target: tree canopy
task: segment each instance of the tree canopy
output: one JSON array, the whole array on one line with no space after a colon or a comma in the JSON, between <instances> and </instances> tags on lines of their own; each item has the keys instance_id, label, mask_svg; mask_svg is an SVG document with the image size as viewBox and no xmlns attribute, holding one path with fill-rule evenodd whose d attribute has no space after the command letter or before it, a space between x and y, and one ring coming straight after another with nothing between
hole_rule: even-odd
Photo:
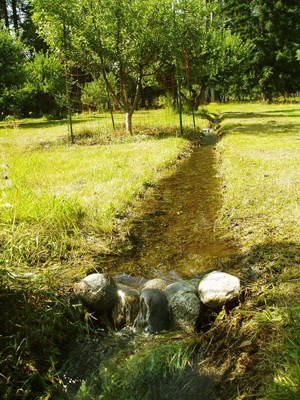
<instances>
[{"instance_id":1,"label":"tree canopy","mask_svg":"<svg viewBox=\"0 0 300 400\"><path fill-rule=\"evenodd\" d=\"M2 74L1 81L7 94L20 84L26 84L28 93L28 84L36 74L33 69L41 70L41 57L45 57L44 63L50 62L50 51L57 61L71 69L77 68L88 77L89 82L95 81L102 90L98 101L93 95L87 97L101 108L108 92L115 105L126 113L127 130L132 131L131 117L138 105L145 86L160 87L160 91L171 97L175 106L179 88L181 97L188 108L197 108L201 102L208 101L207 90L213 89L219 102L229 99L265 99L297 93L300 87L299 36L299 3L295 0L279 1L246 0L242 2L235 0L105 0L97 1L79 0L0 0L0 18L7 40L11 42L10 58L6 66L13 65L18 69L12 86L8 71ZM42 87L52 92L46 96L59 99L58 93L54 95L53 88L64 91L63 85L49 82L48 76L48 83ZM19 104L15 109L26 114L30 109ZM31 106L36 113L41 112L32 101ZM22 97L10 96L11 104L17 97L22 104ZM54 100L53 106L58 107L58 100ZM36 93L41 93L40 88L36 85ZM24 63L31 66L22 70ZM17 46L22 46L21 53ZM45 55L38 55L41 50ZM87 95L87 90L82 91Z\"/></svg>"}]
</instances>

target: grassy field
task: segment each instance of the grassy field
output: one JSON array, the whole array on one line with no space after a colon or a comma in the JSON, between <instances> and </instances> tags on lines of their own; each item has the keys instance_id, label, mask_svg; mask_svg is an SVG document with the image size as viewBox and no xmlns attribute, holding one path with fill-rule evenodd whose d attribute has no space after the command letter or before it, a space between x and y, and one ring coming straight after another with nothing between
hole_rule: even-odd
<instances>
[{"instance_id":1,"label":"grassy field","mask_svg":"<svg viewBox=\"0 0 300 400\"><path fill-rule=\"evenodd\" d=\"M237 331L247 345L236 353L237 372L235 376L242 388L243 384L249 387L234 397L240 399L257 397L256 385L261 385L258 398L269 399L296 399L300 397L300 292L299 288L300 268L300 107L293 105L259 105L217 105L220 111L224 116L222 138L217 147L218 160L223 189L223 206L219 221L225 232L239 244L242 250L241 265L258 278L248 289L254 296L242 312L247 316Z\"/></svg>"},{"instance_id":2,"label":"grassy field","mask_svg":"<svg viewBox=\"0 0 300 400\"><path fill-rule=\"evenodd\" d=\"M174 164L178 156L190 147L187 139L177 137L174 129L162 137L156 129L149 134L139 134L128 138L121 130L113 133L105 130L104 124L99 131L78 120L76 126L76 143L71 146L67 140L67 126L59 122L38 121L34 122L25 121L0 129L0 136L2 176L0 183L2 191L1 202L1 237L4 259L10 266L26 268L34 272L40 267L66 259L69 263L70 257L66 255L71 252L88 253L106 248L113 235L122 235L121 226L132 204L147 186L151 186L161 176L161 171Z\"/></svg>"},{"instance_id":3,"label":"grassy field","mask_svg":"<svg viewBox=\"0 0 300 400\"><path fill-rule=\"evenodd\" d=\"M191 144L188 138L180 137L170 121L155 127L155 120L167 121L159 110L159 118L154 114L142 112L136 116L137 134L129 137L120 129L113 133L94 116L84 118L75 117L75 145L69 145L66 124L60 121L6 121L0 128L1 169L0 242L2 257L0 264L0 353L0 393L4 399L52 399L62 386L56 370L57 361L68 338L88 329L81 310L70 305L68 292L71 284L95 266L92 255L98 252L111 252L128 232L128 218L134 204L146 188L153 185L169 168L173 168L179 156L188 153ZM222 115L222 137L216 147L219 173L222 179L223 205L218 221L226 237L239 243L241 251L238 259L241 267L246 271L246 301L232 315L220 318L207 339L211 350L209 361L216 370L222 369L224 386L232 382L225 398L235 400L258 398L272 400L286 399L297 400L300 396L300 291L299 287L300 271L300 134L299 129L300 105L236 104L211 104L207 111ZM197 125L203 126L206 122L197 117Z\"/></svg>"}]
</instances>

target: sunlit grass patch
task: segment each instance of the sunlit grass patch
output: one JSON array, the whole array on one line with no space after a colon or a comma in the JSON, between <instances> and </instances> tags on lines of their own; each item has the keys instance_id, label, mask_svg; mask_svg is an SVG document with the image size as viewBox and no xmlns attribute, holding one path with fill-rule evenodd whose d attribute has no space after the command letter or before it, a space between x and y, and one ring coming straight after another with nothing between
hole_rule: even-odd
<instances>
[{"instance_id":1,"label":"sunlit grass patch","mask_svg":"<svg viewBox=\"0 0 300 400\"><path fill-rule=\"evenodd\" d=\"M121 138L114 134L105 144L92 145L88 143L72 145L58 141L62 132L57 125L46 129L45 134L53 133L52 129L57 129L56 136L47 146L40 146L38 141L40 137L40 126L35 131L34 126L27 131L19 127L11 131L2 131L2 168L3 178L0 182L2 193L0 203L1 221L1 240L6 262L37 267L55 260L66 259L68 252L72 250L93 251L89 246L101 246L101 236L110 236L117 227L117 221L126 216L130 207L147 185L155 183L163 169L170 167L188 146L188 141L173 135L161 136L141 135Z\"/></svg>"},{"instance_id":2,"label":"sunlit grass patch","mask_svg":"<svg viewBox=\"0 0 300 400\"><path fill-rule=\"evenodd\" d=\"M254 367L266 377L258 383L261 398L271 400L287 399L294 400L299 399L299 365L300 361L299 324L299 291L296 287L300 279L300 162L300 139L299 120L300 110L299 105L250 105L249 108L237 105L230 110L224 106L225 116L223 123L222 140L216 145L219 164L219 171L222 180L223 204L219 218L219 222L228 236L240 244L243 256L243 264L256 276L257 282L252 282L251 291L253 298L248 304L248 312L254 313L245 325L251 333L259 337L259 350L260 360Z\"/></svg>"}]
</instances>

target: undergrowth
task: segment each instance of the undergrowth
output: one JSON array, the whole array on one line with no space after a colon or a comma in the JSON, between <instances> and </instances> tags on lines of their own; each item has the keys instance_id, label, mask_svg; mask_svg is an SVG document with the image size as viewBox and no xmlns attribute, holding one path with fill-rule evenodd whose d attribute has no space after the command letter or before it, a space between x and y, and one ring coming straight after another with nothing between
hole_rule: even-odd
<instances>
[{"instance_id":1,"label":"undergrowth","mask_svg":"<svg viewBox=\"0 0 300 400\"><path fill-rule=\"evenodd\" d=\"M198 345L196 337L192 338L176 337L162 337L152 338L137 338L130 343L124 350L119 351L102 362L98 372L87 384L82 386L76 397L79 399L111 399L130 400L139 399L143 400L156 398L162 399L166 399L170 398L179 399L188 392L184 389L184 385L187 387L195 377L192 372L193 356Z\"/></svg>"},{"instance_id":2,"label":"undergrowth","mask_svg":"<svg viewBox=\"0 0 300 400\"><path fill-rule=\"evenodd\" d=\"M1 318L0 339L1 347L0 370L0 389L1 399L47 399L56 393L63 393L63 385L56 368L65 345L68 341L70 336L85 332L86 328L78 308L70 303L70 298L66 292L51 289L51 278L37 275L20 276L1 266L0 271L0 310Z\"/></svg>"}]
</instances>

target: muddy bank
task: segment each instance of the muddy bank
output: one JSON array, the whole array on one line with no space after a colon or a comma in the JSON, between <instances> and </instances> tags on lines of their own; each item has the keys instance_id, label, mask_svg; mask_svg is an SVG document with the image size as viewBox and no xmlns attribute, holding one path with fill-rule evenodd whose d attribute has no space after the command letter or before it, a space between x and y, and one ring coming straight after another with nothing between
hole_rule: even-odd
<instances>
[{"instance_id":1,"label":"muddy bank","mask_svg":"<svg viewBox=\"0 0 300 400\"><path fill-rule=\"evenodd\" d=\"M101 266L105 265L105 269L110 273L126 273L147 278L160 277L171 274L183 278L193 276L215 269L224 270L229 258L238 250L236 245L222 239L222 233L218 231L217 219L222 202L220 179L217 174L215 151L213 144L196 148L188 159L182 162L174 174L163 179L153 188L148 191L145 198L135 210L132 217L133 221L125 250L120 255L111 257L105 260L100 260Z\"/></svg>"}]
</instances>

